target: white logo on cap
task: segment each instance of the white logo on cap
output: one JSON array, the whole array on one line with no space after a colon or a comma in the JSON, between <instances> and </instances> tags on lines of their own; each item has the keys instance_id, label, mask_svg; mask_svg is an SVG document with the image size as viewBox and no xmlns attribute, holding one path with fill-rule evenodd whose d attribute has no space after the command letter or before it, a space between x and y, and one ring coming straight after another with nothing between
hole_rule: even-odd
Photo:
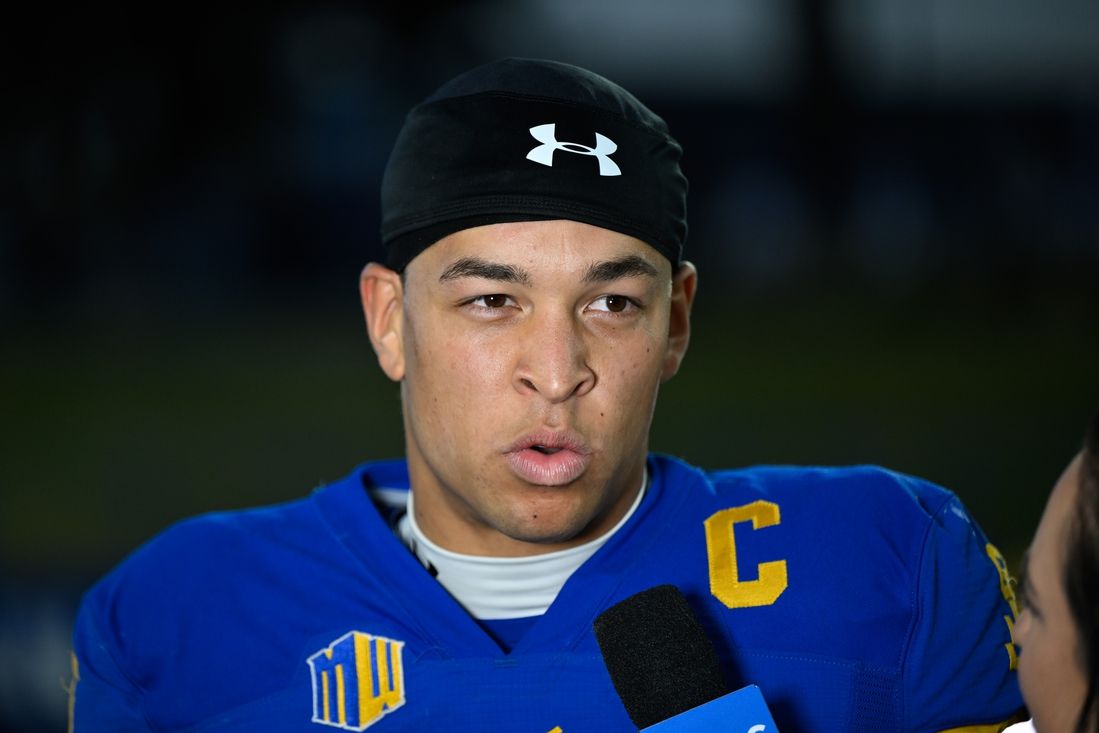
<instances>
[{"instance_id":1,"label":"white logo on cap","mask_svg":"<svg viewBox=\"0 0 1099 733\"><path fill-rule=\"evenodd\" d=\"M558 150L585 155L595 156L598 160L600 176L621 176L621 169L609 156L619 148L615 142L603 135L595 133L595 148L578 143L557 141L555 135L555 123L536 125L529 129L530 134L542 144L530 150L525 158L552 168L554 152Z\"/></svg>"}]
</instances>

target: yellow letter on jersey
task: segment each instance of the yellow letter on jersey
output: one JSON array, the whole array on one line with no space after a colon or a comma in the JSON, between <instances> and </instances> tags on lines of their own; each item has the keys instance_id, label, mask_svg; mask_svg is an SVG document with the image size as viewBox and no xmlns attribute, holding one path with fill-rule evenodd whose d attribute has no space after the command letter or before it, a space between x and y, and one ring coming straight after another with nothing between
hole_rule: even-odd
<instances>
[{"instance_id":1,"label":"yellow letter on jersey","mask_svg":"<svg viewBox=\"0 0 1099 733\"><path fill-rule=\"evenodd\" d=\"M751 521L754 530L780 524L780 511L777 504L761 499L749 504L720 511L710 516L705 522L711 593L729 608L739 608L772 605L788 586L786 560L765 562L758 564L758 580L740 581L738 572L734 525L739 522Z\"/></svg>"},{"instance_id":2,"label":"yellow letter on jersey","mask_svg":"<svg viewBox=\"0 0 1099 733\"><path fill-rule=\"evenodd\" d=\"M1004 599L1008 604L1012 615L1003 617L1009 633L1010 641L1004 645L1007 652L1010 670L1016 670L1018 663L1017 653L1014 642L1014 623L1018 616L1019 611L1014 586L1015 582L1011 577L1005 561L998 549L990 543L986 543L986 553L996 568L999 576L1000 590Z\"/></svg>"}]
</instances>

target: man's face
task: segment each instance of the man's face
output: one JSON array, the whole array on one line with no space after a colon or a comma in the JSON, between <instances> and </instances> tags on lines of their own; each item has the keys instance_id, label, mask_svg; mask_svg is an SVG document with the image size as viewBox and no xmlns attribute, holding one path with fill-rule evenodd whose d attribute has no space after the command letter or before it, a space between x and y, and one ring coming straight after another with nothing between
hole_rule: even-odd
<instances>
[{"instance_id":1,"label":"man's face","mask_svg":"<svg viewBox=\"0 0 1099 733\"><path fill-rule=\"evenodd\" d=\"M448 549L474 554L512 556L535 554L582 543L608 530L624 515L641 484L650 423L660 382L674 375L687 345L689 309L695 286L694 268L687 264L673 277L669 261L640 240L602 228L564 220L489 225L460 231L427 248L408 265L402 285L390 271L371 265L364 274L364 301L376 349L389 376L401 382L408 459L418 524L433 541ZM388 284L367 295L371 271ZM371 323L371 305L388 315ZM387 307L379 290L396 291Z\"/></svg>"}]
</instances>

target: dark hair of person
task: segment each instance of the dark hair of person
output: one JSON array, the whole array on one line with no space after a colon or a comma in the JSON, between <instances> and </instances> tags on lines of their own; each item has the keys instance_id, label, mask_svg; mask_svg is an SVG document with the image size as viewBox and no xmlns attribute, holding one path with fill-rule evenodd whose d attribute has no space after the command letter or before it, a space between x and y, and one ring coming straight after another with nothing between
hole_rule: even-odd
<instances>
[{"instance_id":1,"label":"dark hair of person","mask_svg":"<svg viewBox=\"0 0 1099 733\"><path fill-rule=\"evenodd\" d=\"M1075 512L1071 520L1067 540L1064 581L1069 608L1078 631L1080 643L1079 655L1085 678L1086 693L1076 726L1076 733L1099 733L1099 411L1092 418L1085 436L1079 472L1079 485Z\"/></svg>"}]
</instances>

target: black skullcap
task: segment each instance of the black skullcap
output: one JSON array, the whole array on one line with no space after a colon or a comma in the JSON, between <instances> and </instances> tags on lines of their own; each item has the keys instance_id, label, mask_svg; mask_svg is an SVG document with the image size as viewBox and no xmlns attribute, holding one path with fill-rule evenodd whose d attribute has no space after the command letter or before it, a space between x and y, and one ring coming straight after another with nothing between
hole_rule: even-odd
<instances>
[{"instance_id":1,"label":"black skullcap","mask_svg":"<svg viewBox=\"0 0 1099 733\"><path fill-rule=\"evenodd\" d=\"M410 111L394 147L381 184L382 239L388 250L387 266L400 271L422 250L449 234L470 227L503 222L556 219L570 219L618 231L647 242L677 266L687 231L685 215L687 182L678 165L683 150L670 135L666 123L623 88L587 70L559 62L512 58L489 63L454 78Z\"/></svg>"}]
</instances>

